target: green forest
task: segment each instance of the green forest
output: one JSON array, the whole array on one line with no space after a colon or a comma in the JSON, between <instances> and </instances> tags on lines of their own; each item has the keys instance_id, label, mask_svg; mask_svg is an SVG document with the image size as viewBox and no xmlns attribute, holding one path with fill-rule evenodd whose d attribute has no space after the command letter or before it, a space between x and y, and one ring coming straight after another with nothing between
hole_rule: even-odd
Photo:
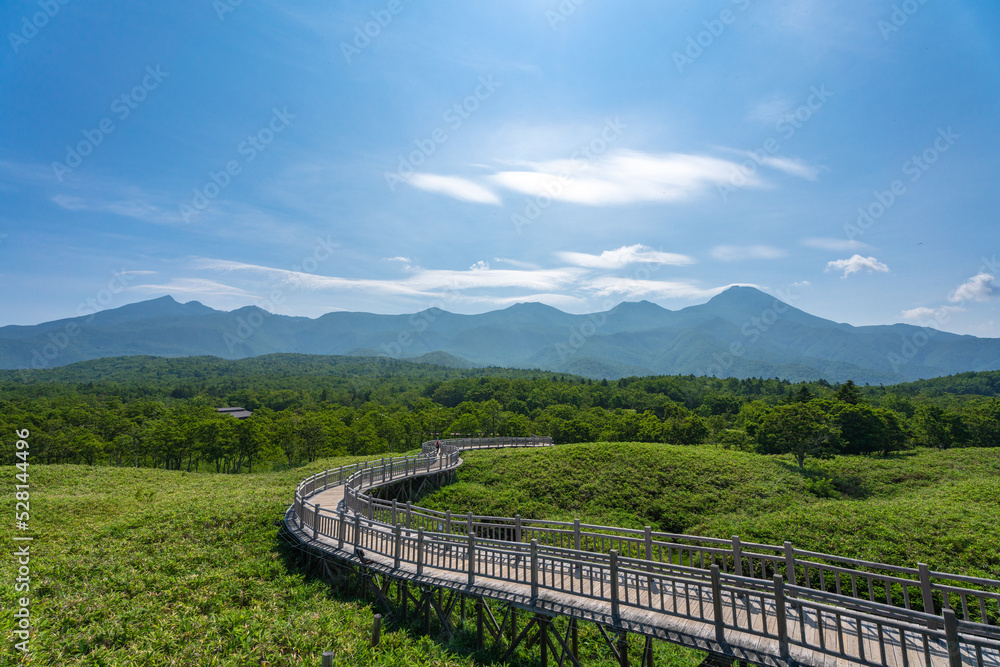
<instances>
[{"instance_id":1,"label":"green forest","mask_svg":"<svg viewBox=\"0 0 1000 667\"><path fill-rule=\"evenodd\" d=\"M428 439L452 437L550 435L557 442L645 442L683 445L708 444L739 451L793 455L800 468L808 458L828 458L835 455L884 455L911 448L994 447L1000 442L1000 372L968 373L892 386L864 386L758 378L745 379L686 376L632 377L603 382L560 373L493 368L465 369L379 358L279 354L234 361L210 357L177 358L123 357L90 361L50 370L0 372L0 429L30 429L33 463L71 463L230 473L287 469L324 457L397 453L414 449ZM215 413L217 407L242 406L254 414L243 421ZM14 458L14 438L4 438L7 458Z\"/></svg>"}]
</instances>

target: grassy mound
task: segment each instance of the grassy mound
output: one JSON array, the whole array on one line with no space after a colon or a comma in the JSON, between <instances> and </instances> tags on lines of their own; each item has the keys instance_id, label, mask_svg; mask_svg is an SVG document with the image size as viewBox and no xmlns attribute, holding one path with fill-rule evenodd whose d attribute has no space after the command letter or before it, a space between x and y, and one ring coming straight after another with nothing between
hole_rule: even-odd
<instances>
[{"instance_id":1,"label":"grassy mound","mask_svg":"<svg viewBox=\"0 0 1000 667\"><path fill-rule=\"evenodd\" d=\"M475 628L473 621L447 644L413 630L385 626L380 647L368 647L374 609L359 598L338 596L326 582L303 574L278 536L279 522L298 482L313 472L357 460L329 459L293 471L233 476L144 469L122 469L65 465L31 467L31 609L33 629L30 662L14 649L13 616L5 613L0 620L0 632L6 643L0 651L0 664L118 665L317 665L324 650L334 651L336 665L364 666L475 665L499 656L474 652ZM615 665L593 626L583 624L579 635L585 664ZM704 655L657 641L657 664L694 667ZM0 588L0 607L14 610L16 594L12 584ZM0 559L0 578L14 582L16 559ZM511 665L535 664L538 649L519 651ZM8 488L3 505L8 517L14 513L14 489ZM0 531L7 545L13 545L11 522L5 522ZM639 655L639 639L633 638L633 655Z\"/></svg>"},{"instance_id":2,"label":"grassy mound","mask_svg":"<svg viewBox=\"0 0 1000 667\"><path fill-rule=\"evenodd\" d=\"M924 561L934 569L1000 578L1000 539L994 527L1000 522L1000 449L920 450L889 458L841 457L827 461L811 461L801 473L788 457L764 456L709 447L650 444L597 443L560 446L543 450L510 450L470 452L458 474L459 482L420 500L421 506L490 515L565 520L579 518L586 523L640 528L648 524L656 530L727 538L738 533L744 540L778 544L787 539L802 548L908 566ZM833 498L822 498L823 479Z\"/></svg>"}]
</instances>

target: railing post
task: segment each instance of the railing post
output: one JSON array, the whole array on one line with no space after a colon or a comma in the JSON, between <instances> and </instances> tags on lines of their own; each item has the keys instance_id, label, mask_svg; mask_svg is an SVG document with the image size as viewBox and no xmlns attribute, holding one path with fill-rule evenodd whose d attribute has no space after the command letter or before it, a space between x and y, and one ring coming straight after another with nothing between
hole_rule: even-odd
<instances>
[{"instance_id":1,"label":"railing post","mask_svg":"<svg viewBox=\"0 0 1000 667\"><path fill-rule=\"evenodd\" d=\"M314 517L312 528L313 537L314 541L317 537L319 520L320 520L320 514L321 504L315 504Z\"/></svg>"},{"instance_id":2,"label":"railing post","mask_svg":"<svg viewBox=\"0 0 1000 667\"><path fill-rule=\"evenodd\" d=\"M406 506L406 527L411 530L411 523L412 505L411 501L407 501Z\"/></svg>"},{"instance_id":3,"label":"railing post","mask_svg":"<svg viewBox=\"0 0 1000 667\"><path fill-rule=\"evenodd\" d=\"M514 518L515 518L515 537L514 541L520 543L522 540L522 522L520 514L516 514Z\"/></svg>"},{"instance_id":4,"label":"railing post","mask_svg":"<svg viewBox=\"0 0 1000 667\"><path fill-rule=\"evenodd\" d=\"M787 624L785 595L784 590L784 580L781 575L777 573L773 575L773 581L775 593L775 599L776 621L780 656L782 660L788 661L790 657Z\"/></svg>"},{"instance_id":5,"label":"railing post","mask_svg":"<svg viewBox=\"0 0 1000 667\"><path fill-rule=\"evenodd\" d=\"M344 482L344 468L342 464L339 468L338 484L343 484Z\"/></svg>"},{"instance_id":6,"label":"railing post","mask_svg":"<svg viewBox=\"0 0 1000 667\"><path fill-rule=\"evenodd\" d=\"M734 559L734 571L737 576L743 576L742 557L742 549L739 536L735 535L732 538L732 547Z\"/></svg>"},{"instance_id":7,"label":"railing post","mask_svg":"<svg viewBox=\"0 0 1000 667\"><path fill-rule=\"evenodd\" d=\"M619 597L618 578L619 578L618 553L617 549L610 549L610 587L612 618L614 624L618 625L620 621Z\"/></svg>"},{"instance_id":8,"label":"railing post","mask_svg":"<svg viewBox=\"0 0 1000 667\"><path fill-rule=\"evenodd\" d=\"M325 490L329 487L328 480L328 476L329 470L327 469L328 470L324 470L324 480L323 489Z\"/></svg>"},{"instance_id":9,"label":"railing post","mask_svg":"<svg viewBox=\"0 0 1000 667\"><path fill-rule=\"evenodd\" d=\"M356 547L361 547L361 516L359 513L355 513L355 538L354 542Z\"/></svg>"},{"instance_id":10,"label":"railing post","mask_svg":"<svg viewBox=\"0 0 1000 667\"><path fill-rule=\"evenodd\" d=\"M392 504L392 524L398 524L398 505L397 500L393 497Z\"/></svg>"},{"instance_id":11,"label":"railing post","mask_svg":"<svg viewBox=\"0 0 1000 667\"><path fill-rule=\"evenodd\" d=\"M445 534L451 535L452 530L451 529L451 520L452 518L451 513L451 509L446 510L445 521Z\"/></svg>"},{"instance_id":12,"label":"railing post","mask_svg":"<svg viewBox=\"0 0 1000 667\"><path fill-rule=\"evenodd\" d=\"M400 566L402 546L402 537L401 526L397 523L394 527L394 569L398 570Z\"/></svg>"},{"instance_id":13,"label":"railing post","mask_svg":"<svg viewBox=\"0 0 1000 667\"><path fill-rule=\"evenodd\" d=\"M711 566L711 580L712 598L714 617L716 639L720 644L725 644L725 634L720 573L718 565L713 563Z\"/></svg>"},{"instance_id":14,"label":"railing post","mask_svg":"<svg viewBox=\"0 0 1000 667\"><path fill-rule=\"evenodd\" d=\"M531 587L531 598L533 602L538 598L538 566L537 543L537 539L532 539L530 542L530 561L531 573L530 577Z\"/></svg>"},{"instance_id":15,"label":"railing post","mask_svg":"<svg viewBox=\"0 0 1000 667\"><path fill-rule=\"evenodd\" d=\"M471 511L467 513L467 534L474 534L473 520L473 516Z\"/></svg>"},{"instance_id":16,"label":"railing post","mask_svg":"<svg viewBox=\"0 0 1000 667\"><path fill-rule=\"evenodd\" d=\"M342 550L344 545L346 529L345 513L342 509L338 513L339 520L338 529L338 549Z\"/></svg>"},{"instance_id":17,"label":"railing post","mask_svg":"<svg viewBox=\"0 0 1000 667\"><path fill-rule=\"evenodd\" d=\"M788 583L792 585L796 585L796 579L795 566L794 551L790 541L784 541L784 548L786 568L786 575Z\"/></svg>"},{"instance_id":18,"label":"railing post","mask_svg":"<svg viewBox=\"0 0 1000 667\"><path fill-rule=\"evenodd\" d=\"M956 615L954 610L945 608L943 613L949 663L949 667L962 667L962 661Z\"/></svg>"},{"instance_id":19,"label":"railing post","mask_svg":"<svg viewBox=\"0 0 1000 667\"><path fill-rule=\"evenodd\" d=\"M471 531L468 534L468 545L467 549L468 565L468 586L473 586L475 582L476 562L475 537L475 533Z\"/></svg>"},{"instance_id":20,"label":"railing post","mask_svg":"<svg viewBox=\"0 0 1000 667\"><path fill-rule=\"evenodd\" d=\"M574 548L577 552L581 550L581 545L580 522L579 517L574 520ZM578 578L582 578L582 566L578 561L575 566L575 576Z\"/></svg>"},{"instance_id":21,"label":"railing post","mask_svg":"<svg viewBox=\"0 0 1000 667\"><path fill-rule=\"evenodd\" d=\"M928 564L922 563L918 563L918 569L922 596L924 608L924 612L930 614L934 615L935 613L933 602L931 583Z\"/></svg>"},{"instance_id":22,"label":"railing post","mask_svg":"<svg viewBox=\"0 0 1000 667\"><path fill-rule=\"evenodd\" d=\"M417 550L416 567L418 576L422 575L423 571L424 553L424 535L423 528L421 527L417 529Z\"/></svg>"}]
</instances>

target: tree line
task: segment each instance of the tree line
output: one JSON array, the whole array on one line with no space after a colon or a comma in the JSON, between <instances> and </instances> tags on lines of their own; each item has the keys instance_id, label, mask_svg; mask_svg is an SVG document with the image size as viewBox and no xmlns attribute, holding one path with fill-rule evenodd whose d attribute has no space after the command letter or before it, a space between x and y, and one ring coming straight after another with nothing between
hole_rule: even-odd
<instances>
[{"instance_id":1,"label":"tree line","mask_svg":"<svg viewBox=\"0 0 1000 667\"><path fill-rule=\"evenodd\" d=\"M79 381L88 375L79 369L40 371L32 383L0 377L0 427L6 435L27 427L32 431L34 462L141 466L230 473L294 466L326 456L388 454L411 450L427 439L454 437L550 435L558 442L631 441L715 445L749 451L793 454L800 466L811 456L884 455L914 447L991 447L1000 444L1000 373L969 374L893 387L865 387L821 381L793 384L782 379L664 376L601 381L538 371L446 369L402 362L341 360L328 364L290 354L285 358L220 364L208 358L161 360L102 360L97 381ZM242 421L215 411L223 406L243 406L254 413ZM12 458L14 439L3 438L4 449Z\"/></svg>"}]
</instances>

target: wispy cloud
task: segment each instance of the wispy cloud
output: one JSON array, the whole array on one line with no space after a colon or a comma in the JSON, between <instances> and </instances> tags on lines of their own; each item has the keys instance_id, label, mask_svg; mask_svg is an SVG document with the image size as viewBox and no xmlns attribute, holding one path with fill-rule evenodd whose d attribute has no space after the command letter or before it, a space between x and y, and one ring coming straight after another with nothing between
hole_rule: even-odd
<instances>
[{"instance_id":1,"label":"wispy cloud","mask_svg":"<svg viewBox=\"0 0 1000 667\"><path fill-rule=\"evenodd\" d=\"M487 188L470 180L460 177L418 173L410 177L409 183L420 189L446 195L459 200L476 203L500 205L501 201L497 195Z\"/></svg>"},{"instance_id":2,"label":"wispy cloud","mask_svg":"<svg viewBox=\"0 0 1000 667\"><path fill-rule=\"evenodd\" d=\"M132 286L126 289L140 292L196 295L207 296L232 296L250 299L257 299L257 296L240 288L207 279L193 278L173 278L166 284L145 284Z\"/></svg>"},{"instance_id":3,"label":"wispy cloud","mask_svg":"<svg viewBox=\"0 0 1000 667\"><path fill-rule=\"evenodd\" d=\"M925 322L932 321L939 322L946 320L951 314L965 311L964 307L946 306L936 308L924 307L923 306L901 311L901 314L904 319L912 321Z\"/></svg>"},{"instance_id":4,"label":"wispy cloud","mask_svg":"<svg viewBox=\"0 0 1000 667\"><path fill-rule=\"evenodd\" d=\"M798 242L803 246L821 250L836 251L855 251L864 249L870 247L861 241L837 238L819 237L803 238Z\"/></svg>"},{"instance_id":5,"label":"wispy cloud","mask_svg":"<svg viewBox=\"0 0 1000 667\"><path fill-rule=\"evenodd\" d=\"M499 170L475 180L457 176L417 174L408 179L414 186L462 200L490 204L500 204L497 188L535 196L546 196L554 200L589 206L603 206L650 202L681 202L704 196L716 185L729 182L740 166L737 162L712 156L677 153L652 154L631 150L619 150L589 159L564 159L517 163L518 169ZM766 158L765 166L804 178L815 179L817 170L794 158ZM746 187L763 187L766 183L758 173L747 177Z\"/></svg>"},{"instance_id":6,"label":"wispy cloud","mask_svg":"<svg viewBox=\"0 0 1000 667\"><path fill-rule=\"evenodd\" d=\"M732 284L709 288L700 287L692 282L676 281L659 281L607 276L588 281L586 288L599 297L613 297L636 298L646 296L686 299L707 298L715 295L733 286L739 285L757 287L757 285L739 284Z\"/></svg>"},{"instance_id":7,"label":"wispy cloud","mask_svg":"<svg viewBox=\"0 0 1000 667\"><path fill-rule=\"evenodd\" d=\"M729 262L753 259L778 259L787 256L787 253L782 249L766 245L737 246L731 245L720 245L712 248L710 251L711 256L720 261Z\"/></svg>"},{"instance_id":8,"label":"wispy cloud","mask_svg":"<svg viewBox=\"0 0 1000 667\"><path fill-rule=\"evenodd\" d=\"M974 301L986 301L997 295L1000 290L994 275L983 272L972 277L958 287L949 295L948 300L953 303L957 303L971 300Z\"/></svg>"},{"instance_id":9,"label":"wispy cloud","mask_svg":"<svg viewBox=\"0 0 1000 667\"><path fill-rule=\"evenodd\" d=\"M561 260L572 265L590 268L609 269L621 268L634 263L651 263L664 265L683 266L695 263L694 259L686 255L657 251L641 244L636 244L629 246L625 246L612 250L604 251L599 255L567 251L560 251L555 253Z\"/></svg>"},{"instance_id":10,"label":"wispy cloud","mask_svg":"<svg viewBox=\"0 0 1000 667\"><path fill-rule=\"evenodd\" d=\"M865 270L869 273L878 272L889 272L888 266L873 257L864 257L858 254L854 254L851 258L838 260L828 261L826 270L827 272L843 270L843 278L846 278L850 274Z\"/></svg>"}]
</instances>

